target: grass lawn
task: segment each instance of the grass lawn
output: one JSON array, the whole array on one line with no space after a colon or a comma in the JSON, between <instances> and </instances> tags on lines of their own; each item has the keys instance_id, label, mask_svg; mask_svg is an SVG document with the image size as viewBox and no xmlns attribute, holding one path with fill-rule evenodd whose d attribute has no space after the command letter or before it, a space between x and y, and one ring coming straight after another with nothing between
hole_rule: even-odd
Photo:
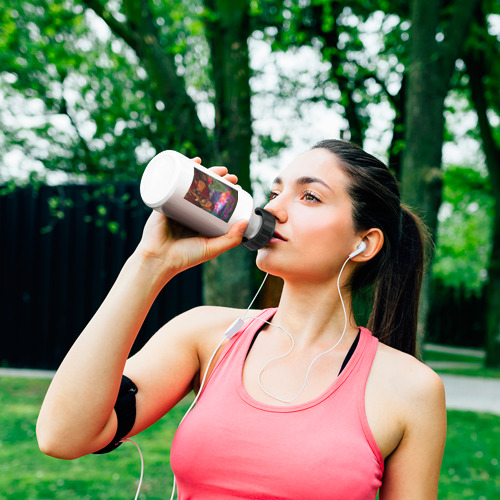
<instances>
[{"instance_id":1,"label":"grass lawn","mask_svg":"<svg viewBox=\"0 0 500 500\"><path fill-rule=\"evenodd\" d=\"M48 385L49 380L11 378L0 378L0 500L47 500L51 499L72 500L92 499L127 500L134 498L140 472L140 461L138 451L132 443L126 443L113 453L106 455L84 457L73 461L63 461L44 456L38 449L35 436L35 424L40 405ZM467 412L450 411L447 444L442 470L439 499L457 499L492 500L500 498L500 416ZM186 408L186 404L181 404L170 415L136 437L145 457L145 476L140 498L151 500L169 499L171 490L172 478L168 460L170 445L176 427Z\"/></svg>"}]
</instances>

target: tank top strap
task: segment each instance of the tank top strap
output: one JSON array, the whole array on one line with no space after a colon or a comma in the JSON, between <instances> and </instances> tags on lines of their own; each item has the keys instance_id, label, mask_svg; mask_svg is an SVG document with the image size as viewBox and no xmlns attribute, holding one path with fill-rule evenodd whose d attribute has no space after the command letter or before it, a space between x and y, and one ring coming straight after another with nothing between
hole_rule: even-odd
<instances>
[{"instance_id":1,"label":"tank top strap","mask_svg":"<svg viewBox=\"0 0 500 500\"><path fill-rule=\"evenodd\" d=\"M226 358L237 355L242 349L245 353L249 350L251 342L258 331L266 322L271 320L278 308L269 308L261 311L254 317L250 317L240 330L227 342L222 351L207 382L211 379L213 374L219 370L220 366Z\"/></svg>"},{"instance_id":2,"label":"tank top strap","mask_svg":"<svg viewBox=\"0 0 500 500\"><path fill-rule=\"evenodd\" d=\"M357 379L362 386L365 387L377 350L379 341L378 338L374 337L369 330L363 327L360 327L360 348L363 362L358 364L357 369Z\"/></svg>"},{"instance_id":3,"label":"tank top strap","mask_svg":"<svg viewBox=\"0 0 500 500\"><path fill-rule=\"evenodd\" d=\"M371 431L366 414L365 401L366 384L370 373L377 350L379 342L378 338L374 337L368 329L361 327L361 337L363 349L358 349L360 358L360 362L356 363L356 377L351 377L351 381L355 386L356 399L358 416L366 439L373 452L376 456L382 470L384 466L384 462L379 448Z\"/></svg>"}]
</instances>

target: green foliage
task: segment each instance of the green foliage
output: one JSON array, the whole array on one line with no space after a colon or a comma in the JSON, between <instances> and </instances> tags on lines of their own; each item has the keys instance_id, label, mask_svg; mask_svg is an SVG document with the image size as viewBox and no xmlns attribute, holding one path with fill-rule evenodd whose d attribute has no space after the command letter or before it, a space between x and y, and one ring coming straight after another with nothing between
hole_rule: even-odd
<instances>
[{"instance_id":1,"label":"green foliage","mask_svg":"<svg viewBox=\"0 0 500 500\"><path fill-rule=\"evenodd\" d=\"M175 94L169 99L160 93L159 88L168 87L172 78L155 76L131 35L159 42L159 55L168 57L183 89L199 107L208 110L203 120L208 140L218 136L213 126L215 94L209 47L206 38L206 21L214 21L224 14L207 9L203 0L152 0L148 2L77 0L11 0L0 12L0 155L20 150L25 158L49 171L62 171L88 180L137 179L145 163L160 149L173 148L189 154L196 152L195 130L192 118L182 125L178 124L175 106L184 106ZM277 86L271 92L272 107L294 108L295 117L307 114L307 104L323 102L345 118L345 137L362 142L374 121L373 105L389 102L398 119L402 116L404 96L401 90L407 69L410 31L408 1L355 0L350 2L323 0L249 0L253 37L270 42L274 55L308 46L318 54L326 69L313 79L304 72L277 75ZM483 188L474 186L474 173L452 169L445 172L445 197L442 210L434 275L449 286L475 292L481 288L487 276L492 203L485 178ZM500 105L496 83L500 74L497 54L499 40L475 23L466 44L484 52L489 71L484 83L493 123L498 120ZM273 156L292 142L284 125L283 135L256 133L253 139L255 158ZM457 89L448 101L448 114L467 97L468 80L464 67L458 64L451 84ZM145 8L154 20L152 32L144 34L131 14ZM393 130L401 136L394 138L390 153L396 156L404 150L402 121L395 121ZM445 33L453 13L454 1L441 10L439 34ZM114 233L121 229L97 208L95 222ZM54 199L51 209L56 220L64 216L65 204ZM499 15L498 1L483 1L483 12ZM104 14L91 9L92 5L104 6ZM130 29L129 36L119 36L120 29ZM472 126L469 134L478 139L478 133ZM493 131L498 141L500 129L497 125ZM110 28L112 18L118 27L112 32ZM436 48L446 42L439 35ZM448 131L447 140L453 140L452 133ZM29 181L40 181L34 174Z\"/></svg>"},{"instance_id":2,"label":"green foliage","mask_svg":"<svg viewBox=\"0 0 500 500\"><path fill-rule=\"evenodd\" d=\"M494 204L488 178L484 173L472 168L455 166L445 169L444 176L443 202L439 216L440 220L435 257L433 268L433 277L449 287L457 289L462 288L469 293L478 293L486 281L489 256L491 249L491 235Z\"/></svg>"},{"instance_id":3,"label":"green foliage","mask_svg":"<svg viewBox=\"0 0 500 500\"><path fill-rule=\"evenodd\" d=\"M174 131L176 117L169 113L170 103L159 101L153 90L150 78L136 52L122 39L111 33L105 22L78 0L13 0L0 14L0 93L4 99L0 112L0 135L3 139L2 153L20 150L28 161L41 163L46 170L61 171L94 180L138 179L141 166L159 150L167 148L165 130L168 126ZM206 44L203 38L202 8L199 1L184 2L154 2L156 22L166 53L171 53L188 82L207 101L212 88L205 69L208 63ZM125 14L110 3L109 8L118 19ZM178 144L167 145L182 150L182 139L176 130ZM189 131L184 131L185 137L190 137Z\"/></svg>"},{"instance_id":4,"label":"green foliage","mask_svg":"<svg viewBox=\"0 0 500 500\"><path fill-rule=\"evenodd\" d=\"M397 113L401 113L402 98L398 97L407 61L409 23L406 19L408 9L403 2L386 2L358 1L346 3L319 0L308 2L296 1L282 2L260 2L254 10L256 30L261 30L263 37L271 43L273 52L291 52L307 45L317 51L322 62L329 66L326 77L317 81L307 94L302 91L300 75L282 77L275 99L279 102L282 98L293 94L305 96L301 105L306 101L321 101L345 118L348 124L342 134L361 144L373 120L372 105L387 101ZM283 92L283 88L288 88L287 92Z\"/></svg>"},{"instance_id":5,"label":"green foliage","mask_svg":"<svg viewBox=\"0 0 500 500\"><path fill-rule=\"evenodd\" d=\"M274 140L272 136L268 134L260 134L257 138L258 143L256 148L257 156L258 160L263 160L278 155L281 149L285 148L289 143L289 139L287 136L283 137L279 140Z\"/></svg>"},{"instance_id":6,"label":"green foliage","mask_svg":"<svg viewBox=\"0 0 500 500\"><path fill-rule=\"evenodd\" d=\"M137 170L131 159L135 157L134 151L149 134L147 124L151 122L145 75L137 74L137 68L132 53L121 42L99 34L91 28L91 22L82 5L70 2L43 0L36 6L30 2L19 0L11 3L11 8L4 11L3 16L13 18L18 26L14 32L3 33L0 42L0 66L2 70L2 90L6 97L9 110L3 114L21 116L31 110L35 123L27 134L22 121L2 120L4 133L11 142L11 146L20 148L28 158L41 161L46 169L85 174L98 178L109 176L127 177Z\"/></svg>"}]
</instances>

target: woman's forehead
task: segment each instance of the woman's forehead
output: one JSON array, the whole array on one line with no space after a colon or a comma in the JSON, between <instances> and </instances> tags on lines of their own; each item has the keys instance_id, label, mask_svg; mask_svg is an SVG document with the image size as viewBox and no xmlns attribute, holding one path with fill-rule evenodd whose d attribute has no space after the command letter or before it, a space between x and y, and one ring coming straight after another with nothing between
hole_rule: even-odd
<instances>
[{"instance_id":1,"label":"woman's forehead","mask_svg":"<svg viewBox=\"0 0 500 500\"><path fill-rule=\"evenodd\" d=\"M318 148L305 152L297 157L287 166L280 172L279 176L275 179L278 183L295 182L299 179L310 177L321 180L329 186L334 185L340 185L344 187L347 185L347 178L343 171L339 166L339 163L336 157L324 149Z\"/></svg>"}]
</instances>

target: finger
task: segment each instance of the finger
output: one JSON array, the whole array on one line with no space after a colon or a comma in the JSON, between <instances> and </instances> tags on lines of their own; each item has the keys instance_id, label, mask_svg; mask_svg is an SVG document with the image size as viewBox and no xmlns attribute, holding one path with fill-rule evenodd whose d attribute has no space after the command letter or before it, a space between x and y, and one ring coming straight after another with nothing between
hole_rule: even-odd
<instances>
[{"instance_id":1,"label":"finger","mask_svg":"<svg viewBox=\"0 0 500 500\"><path fill-rule=\"evenodd\" d=\"M238 182L238 178L236 175L232 174L228 174L224 176L224 179L233 184L235 184Z\"/></svg>"},{"instance_id":2,"label":"finger","mask_svg":"<svg viewBox=\"0 0 500 500\"><path fill-rule=\"evenodd\" d=\"M238 177L234 174L228 173L228 169L226 167L222 166L215 166L208 169L215 173L219 176L222 177L229 182L235 185L238 181Z\"/></svg>"},{"instance_id":3,"label":"finger","mask_svg":"<svg viewBox=\"0 0 500 500\"><path fill-rule=\"evenodd\" d=\"M164 224L165 222L166 216L155 210L152 210L146 222L144 228L148 227L153 226L160 224Z\"/></svg>"},{"instance_id":4,"label":"finger","mask_svg":"<svg viewBox=\"0 0 500 500\"><path fill-rule=\"evenodd\" d=\"M223 166L213 166L208 169L211 171L222 177L223 177L228 174L228 170L227 167Z\"/></svg>"},{"instance_id":5,"label":"finger","mask_svg":"<svg viewBox=\"0 0 500 500\"><path fill-rule=\"evenodd\" d=\"M223 252L239 245L242 241L244 232L248 225L247 220L242 220L233 224L227 233L219 237L208 239L206 245L207 257L212 258L217 256Z\"/></svg>"},{"instance_id":6,"label":"finger","mask_svg":"<svg viewBox=\"0 0 500 500\"><path fill-rule=\"evenodd\" d=\"M192 160L201 165L201 163L202 161L200 157L195 157L193 158L192 159Z\"/></svg>"}]
</instances>

